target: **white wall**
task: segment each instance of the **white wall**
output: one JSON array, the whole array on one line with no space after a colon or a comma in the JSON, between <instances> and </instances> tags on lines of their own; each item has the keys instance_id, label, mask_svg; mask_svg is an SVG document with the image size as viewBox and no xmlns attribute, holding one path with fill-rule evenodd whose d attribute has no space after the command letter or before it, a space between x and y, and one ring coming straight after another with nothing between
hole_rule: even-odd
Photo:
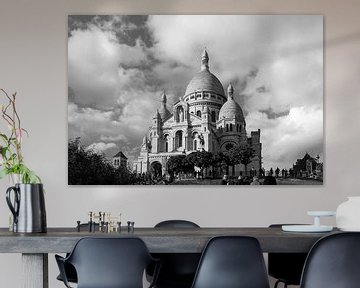
<instances>
[{"instance_id":1,"label":"white wall","mask_svg":"<svg viewBox=\"0 0 360 288\"><path fill-rule=\"evenodd\" d=\"M177 1L161 0L96 1L92 0L0 0L0 86L9 91L17 91L19 108L24 126L31 134L25 142L24 154L28 163L42 178L46 188L48 226L74 226L77 219L86 220L87 210L103 210L123 213L125 220L134 220L137 226L151 226L165 218L185 218L196 221L202 226L265 226L277 222L307 222L312 220L306 215L306 210L333 210L349 195L360 195L358 186L360 134L358 126L360 122L360 78L360 22L359 18L360 2L347 0L280 0L276 1L262 0L222 0ZM67 14L93 14L257 14L261 13L272 14L325 14L325 94L324 98L325 112L325 184L320 187L227 187L221 190L217 187L138 187L67 187ZM0 277L3 287L20 287L20 256L1 254L0 259ZM8 209L5 203L5 190L8 184L4 179L0 184L3 196L0 202L0 226L8 225ZM62 287L54 278L57 272L52 254L49 259L50 265L50 287ZM333 219L327 223L335 224Z\"/></svg>"}]
</instances>

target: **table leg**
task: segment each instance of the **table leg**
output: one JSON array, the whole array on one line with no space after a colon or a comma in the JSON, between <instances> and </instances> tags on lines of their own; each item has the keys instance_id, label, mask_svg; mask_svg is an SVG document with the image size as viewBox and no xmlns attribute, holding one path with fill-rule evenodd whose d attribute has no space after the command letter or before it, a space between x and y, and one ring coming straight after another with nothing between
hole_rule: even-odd
<instances>
[{"instance_id":1,"label":"table leg","mask_svg":"<svg viewBox=\"0 0 360 288\"><path fill-rule=\"evenodd\" d=\"M48 288L48 254L38 254L22 253L22 262L23 284L23 288Z\"/></svg>"}]
</instances>

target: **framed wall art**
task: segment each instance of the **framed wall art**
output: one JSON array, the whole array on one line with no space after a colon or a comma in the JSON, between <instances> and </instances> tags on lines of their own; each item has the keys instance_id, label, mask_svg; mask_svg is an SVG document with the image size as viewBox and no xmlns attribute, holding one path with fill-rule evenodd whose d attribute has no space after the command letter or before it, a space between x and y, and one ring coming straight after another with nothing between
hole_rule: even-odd
<instances>
[{"instance_id":1,"label":"framed wall art","mask_svg":"<svg viewBox=\"0 0 360 288\"><path fill-rule=\"evenodd\" d=\"M324 142L323 137L323 17L319 15L69 15L68 23L68 184L73 185L289 185L318 185L323 183Z\"/></svg>"}]
</instances>

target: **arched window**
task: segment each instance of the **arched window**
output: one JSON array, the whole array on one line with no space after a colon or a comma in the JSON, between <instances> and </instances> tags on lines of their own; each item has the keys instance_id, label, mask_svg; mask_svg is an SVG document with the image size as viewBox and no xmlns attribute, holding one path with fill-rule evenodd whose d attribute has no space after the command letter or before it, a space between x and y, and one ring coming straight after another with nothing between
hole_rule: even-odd
<instances>
[{"instance_id":1,"label":"arched window","mask_svg":"<svg viewBox=\"0 0 360 288\"><path fill-rule=\"evenodd\" d=\"M216 113L217 112L213 111L211 113L211 120L212 122L216 122Z\"/></svg>"},{"instance_id":2,"label":"arched window","mask_svg":"<svg viewBox=\"0 0 360 288\"><path fill-rule=\"evenodd\" d=\"M199 109L196 113L197 116L201 118L201 111Z\"/></svg>"},{"instance_id":3,"label":"arched window","mask_svg":"<svg viewBox=\"0 0 360 288\"><path fill-rule=\"evenodd\" d=\"M230 123L230 131L234 130L233 129L232 123Z\"/></svg>"},{"instance_id":4,"label":"arched window","mask_svg":"<svg viewBox=\"0 0 360 288\"><path fill-rule=\"evenodd\" d=\"M182 147L183 143L183 132L181 131L177 131L175 135L175 138L176 148L178 148Z\"/></svg>"},{"instance_id":5,"label":"arched window","mask_svg":"<svg viewBox=\"0 0 360 288\"><path fill-rule=\"evenodd\" d=\"M197 142L199 138L198 135L197 131L196 133L195 131L192 135L193 143L193 150L197 150L198 146L198 142Z\"/></svg>"},{"instance_id":6,"label":"arched window","mask_svg":"<svg viewBox=\"0 0 360 288\"><path fill-rule=\"evenodd\" d=\"M165 137L165 152L169 152L169 136L167 135L165 135L164 139Z\"/></svg>"},{"instance_id":7,"label":"arched window","mask_svg":"<svg viewBox=\"0 0 360 288\"><path fill-rule=\"evenodd\" d=\"M226 132L230 131L229 130L229 126L230 125L226 124Z\"/></svg>"}]
</instances>

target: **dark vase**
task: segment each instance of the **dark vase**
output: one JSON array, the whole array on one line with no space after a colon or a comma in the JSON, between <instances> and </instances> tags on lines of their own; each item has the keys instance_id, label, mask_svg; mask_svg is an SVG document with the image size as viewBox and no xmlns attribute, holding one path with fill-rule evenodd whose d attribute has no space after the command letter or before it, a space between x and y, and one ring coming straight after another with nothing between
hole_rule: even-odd
<instances>
[{"instance_id":1,"label":"dark vase","mask_svg":"<svg viewBox=\"0 0 360 288\"><path fill-rule=\"evenodd\" d=\"M44 197L43 184L14 184L16 185L8 188L6 194L6 200L14 219L13 224L13 231L23 233L43 233L47 232L46 217L45 201ZM11 194L15 194L12 196Z\"/></svg>"}]
</instances>

